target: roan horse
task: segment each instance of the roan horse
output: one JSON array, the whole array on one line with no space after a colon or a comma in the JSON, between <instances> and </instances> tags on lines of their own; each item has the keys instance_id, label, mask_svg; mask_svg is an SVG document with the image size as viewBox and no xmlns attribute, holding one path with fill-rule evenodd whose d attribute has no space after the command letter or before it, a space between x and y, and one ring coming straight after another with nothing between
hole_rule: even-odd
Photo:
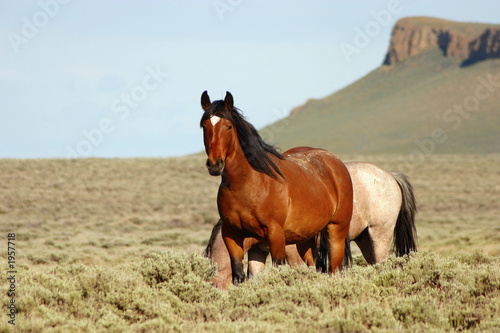
<instances>
[{"instance_id":1,"label":"roan horse","mask_svg":"<svg viewBox=\"0 0 500 333\"><path fill-rule=\"evenodd\" d=\"M353 185L353 213L350 225L349 238L356 242L367 262L371 264L379 263L388 256L392 242L396 256L402 256L416 250L416 233L415 224L416 202L412 186L405 175L397 172L388 172L381 168L370 163L358 162L350 162L345 164L350 173ZM214 285L222 289L227 289L231 275L231 270L229 254L221 236L221 220L213 229L209 242L203 254L218 265L218 272L213 281ZM257 242L246 241L243 246L248 253L248 276L254 275L263 270L269 250ZM304 263L294 245L286 245L287 262L292 266ZM325 257L319 242L314 252L317 262L316 266L321 269L325 267Z\"/></svg>"},{"instance_id":2,"label":"roan horse","mask_svg":"<svg viewBox=\"0 0 500 333\"><path fill-rule=\"evenodd\" d=\"M227 91L225 99L211 103L206 90L201 96L201 103L204 113L199 124L203 129L205 149L208 157L206 165L210 174L214 176L222 175L217 199L218 209L222 222L222 237L230 255L233 283L238 284L244 281L245 277L243 266L244 250L244 240L251 239L268 245L274 265L284 264L286 259L285 244L296 244L298 252L303 260L309 265L314 265L313 249L316 235L322 231L327 241L330 270L333 274L340 268L344 255L345 240L347 236L352 213L353 198L351 178L345 165L333 154L325 150L301 147L287 151L282 155L272 146L264 142L254 127L244 119L239 110L234 107L232 95Z\"/></svg>"}]
</instances>

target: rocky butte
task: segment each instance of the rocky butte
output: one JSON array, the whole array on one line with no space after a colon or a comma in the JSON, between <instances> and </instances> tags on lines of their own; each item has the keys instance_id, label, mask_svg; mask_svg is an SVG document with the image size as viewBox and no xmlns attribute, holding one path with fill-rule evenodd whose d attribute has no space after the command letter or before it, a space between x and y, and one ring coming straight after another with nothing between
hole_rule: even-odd
<instances>
[{"instance_id":1,"label":"rocky butte","mask_svg":"<svg viewBox=\"0 0 500 333\"><path fill-rule=\"evenodd\" d=\"M292 110L290 116L260 131L266 139L276 142L284 149L302 145L321 147L339 153L388 153L407 154L408 168L413 167L414 159L433 154L465 154L500 153L500 25L456 22L426 17L411 17L398 20L393 28L389 47L382 57L384 63L359 80L330 95L320 99L312 99Z\"/></svg>"},{"instance_id":2,"label":"rocky butte","mask_svg":"<svg viewBox=\"0 0 500 333\"><path fill-rule=\"evenodd\" d=\"M455 58L463 67L490 58L500 58L500 26L474 23L461 23L440 19L425 17L410 17L399 20L393 28L388 52L384 61L384 65L391 65L434 48L439 48L445 56Z\"/></svg>"}]
</instances>

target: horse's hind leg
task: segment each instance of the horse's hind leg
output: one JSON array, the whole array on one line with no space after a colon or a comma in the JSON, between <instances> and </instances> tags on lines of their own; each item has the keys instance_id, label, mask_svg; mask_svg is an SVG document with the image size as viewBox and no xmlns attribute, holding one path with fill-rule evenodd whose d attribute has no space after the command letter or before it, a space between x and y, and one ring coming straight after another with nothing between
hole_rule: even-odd
<instances>
[{"instance_id":1,"label":"horse's hind leg","mask_svg":"<svg viewBox=\"0 0 500 333\"><path fill-rule=\"evenodd\" d=\"M387 235L387 233L383 233L377 232L376 228L367 227L355 240L356 243L360 249L364 257L369 264L374 264L379 263L388 257L390 247L392 239L392 237Z\"/></svg>"},{"instance_id":2,"label":"horse's hind leg","mask_svg":"<svg viewBox=\"0 0 500 333\"><path fill-rule=\"evenodd\" d=\"M345 246L345 240L349 230L349 224L345 225L337 224L332 222L327 225L326 230L326 238L328 241L328 251L330 262L330 273L334 274L341 269L344 256Z\"/></svg>"},{"instance_id":3,"label":"horse's hind leg","mask_svg":"<svg viewBox=\"0 0 500 333\"><path fill-rule=\"evenodd\" d=\"M354 240L360 249L366 261L370 264L376 264L375 253L373 246L372 240L368 231L368 228L367 228L363 230L363 231L359 236L354 239Z\"/></svg>"},{"instance_id":4,"label":"horse's hind leg","mask_svg":"<svg viewBox=\"0 0 500 333\"><path fill-rule=\"evenodd\" d=\"M294 259L295 263L290 262L291 255L287 254L287 259L292 267L297 263L305 262L309 266L315 266L315 259L317 256L317 250L316 241L315 237L303 243L296 244L297 254L301 257Z\"/></svg>"}]
</instances>

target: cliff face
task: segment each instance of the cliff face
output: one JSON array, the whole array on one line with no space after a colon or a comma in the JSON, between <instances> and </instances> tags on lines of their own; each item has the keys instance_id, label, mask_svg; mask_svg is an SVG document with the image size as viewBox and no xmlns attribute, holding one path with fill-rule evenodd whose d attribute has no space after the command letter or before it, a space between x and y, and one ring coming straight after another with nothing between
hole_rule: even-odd
<instances>
[{"instance_id":1,"label":"cliff face","mask_svg":"<svg viewBox=\"0 0 500 333\"><path fill-rule=\"evenodd\" d=\"M297 146L321 147L340 154L365 153L369 154L388 153L408 154L406 159L409 166L416 166L412 161L420 155L459 153L463 154L500 153L500 133L498 129L500 122L500 95L497 88L500 81L500 25L467 24L427 18L410 18L399 21L394 28L386 63L391 65L375 69L359 80L336 92L321 99L310 100L293 110L291 116L261 131L262 135L270 141L278 143L284 150Z\"/></svg>"},{"instance_id":2,"label":"cliff face","mask_svg":"<svg viewBox=\"0 0 500 333\"><path fill-rule=\"evenodd\" d=\"M489 58L500 58L500 25L493 25L466 23L462 23L430 18L405 18L397 22L393 29L389 49L383 65L390 65L419 54L432 48L439 48L445 56L455 58L464 66Z\"/></svg>"}]
</instances>

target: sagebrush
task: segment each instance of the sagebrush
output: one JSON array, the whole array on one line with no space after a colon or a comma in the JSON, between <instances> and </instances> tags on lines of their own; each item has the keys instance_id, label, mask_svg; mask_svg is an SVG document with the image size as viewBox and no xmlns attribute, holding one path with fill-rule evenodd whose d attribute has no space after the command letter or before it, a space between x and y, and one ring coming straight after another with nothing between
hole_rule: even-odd
<instances>
[{"instance_id":1,"label":"sagebrush","mask_svg":"<svg viewBox=\"0 0 500 333\"><path fill-rule=\"evenodd\" d=\"M413 168L408 174L416 192L418 209L417 224L419 254L397 259L393 257L380 265L368 266L353 244L355 266L340 275L331 277L302 267L296 269L268 267L262 275L236 288L221 292L210 286L209 281L215 270L200 254L208 241L212 227L218 221L216 195L220 179L207 175L203 156L162 159L5 160L0 160L0 231L5 235L3 258L6 258L7 233L16 232L17 270L16 301L17 307L16 332L59 332L78 331L101 332L153 331L280 332L326 331L337 332L388 331L500 331L499 298L500 213L498 203L500 195L500 155L430 155L412 164ZM343 156L344 161L369 161L389 170L402 171L407 161L401 155ZM13 331L5 311L0 322L0 331ZM7 282L0 285L1 306L7 306Z\"/></svg>"},{"instance_id":2,"label":"sagebrush","mask_svg":"<svg viewBox=\"0 0 500 333\"><path fill-rule=\"evenodd\" d=\"M16 328L20 331L53 331L64 332L81 330L118 332L131 331L224 331L265 332L285 331L296 332L329 330L334 332L397 331L417 331L436 332L471 329L488 332L500 329L500 260L477 252L467 255L458 255L448 258L431 252L417 253L400 258L392 257L376 266L355 266L333 277L306 267L291 268L287 266L266 269L262 274L242 285L222 292L210 285L209 280L215 273L215 267L198 254L170 251L152 254L137 265L128 264L114 267L71 265L64 267L42 267L24 270L19 279L21 289ZM3 331L13 330L4 321L0 326ZM7 306L4 298L2 306Z\"/></svg>"}]
</instances>

